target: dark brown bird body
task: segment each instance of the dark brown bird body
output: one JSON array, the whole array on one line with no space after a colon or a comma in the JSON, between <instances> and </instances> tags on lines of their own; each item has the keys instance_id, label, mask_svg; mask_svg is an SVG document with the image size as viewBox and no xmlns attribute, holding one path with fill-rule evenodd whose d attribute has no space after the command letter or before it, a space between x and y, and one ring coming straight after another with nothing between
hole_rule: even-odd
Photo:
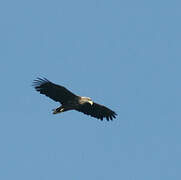
<instances>
[{"instance_id":1,"label":"dark brown bird body","mask_svg":"<svg viewBox=\"0 0 181 180\"><path fill-rule=\"evenodd\" d=\"M53 110L53 114L55 114L71 110L76 110L85 114L89 115L98 119L103 120L103 118L106 118L109 122L109 120L113 120L113 118L116 118L116 113L110 109L102 105L96 103L91 100L91 98L78 96L73 93L64 87L53 83L48 80L45 78L36 78L38 79L34 80L33 85L38 92L47 96L55 101L60 102L61 104L61 106Z\"/></svg>"}]
</instances>

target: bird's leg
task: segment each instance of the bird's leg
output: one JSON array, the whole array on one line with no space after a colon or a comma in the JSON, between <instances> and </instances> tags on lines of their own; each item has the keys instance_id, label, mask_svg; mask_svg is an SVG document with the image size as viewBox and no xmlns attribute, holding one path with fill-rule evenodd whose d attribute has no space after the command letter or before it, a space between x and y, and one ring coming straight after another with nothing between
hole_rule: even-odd
<instances>
[{"instance_id":1,"label":"bird's leg","mask_svg":"<svg viewBox=\"0 0 181 180\"><path fill-rule=\"evenodd\" d=\"M55 109L53 109L53 114L55 114L60 113L65 111L65 108L62 106L59 107Z\"/></svg>"}]
</instances>

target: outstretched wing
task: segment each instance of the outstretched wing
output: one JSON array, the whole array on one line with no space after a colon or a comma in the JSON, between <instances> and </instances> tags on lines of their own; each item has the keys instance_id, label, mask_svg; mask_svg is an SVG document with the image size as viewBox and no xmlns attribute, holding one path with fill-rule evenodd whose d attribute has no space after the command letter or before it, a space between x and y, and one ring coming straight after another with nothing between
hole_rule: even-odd
<instances>
[{"instance_id":1,"label":"outstretched wing","mask_svg":"<svg viewBox=\"0 0 181 180\"><path fill-rule=\"evenodd\" d=\"M62 104L67 102L67 101L71 100L77 96L64 87L53 83L48 80L45 78L37 78L37 79L33 81L33 85L36 90L40 92L40 94L43 94L47 96L55 101L62 103Z\"/></svg>"},{"instance_id":2,"label":"outstretched wing","mask_svg":"<svg viewBox=\"0 0 181 180\"><path fill-rule=\"evenodd\" d=\"M95 103L94 102L92 106L90 103L86 103L82 105L77 109L75 110L77 110L84 113L85 114L89 115L98 119L103 120L103 118L105 118L108 120L106 121L113 120L114 117L115 119L117 114L115 112L108 108L102 105Z\"/></svg>"}]
</instances>

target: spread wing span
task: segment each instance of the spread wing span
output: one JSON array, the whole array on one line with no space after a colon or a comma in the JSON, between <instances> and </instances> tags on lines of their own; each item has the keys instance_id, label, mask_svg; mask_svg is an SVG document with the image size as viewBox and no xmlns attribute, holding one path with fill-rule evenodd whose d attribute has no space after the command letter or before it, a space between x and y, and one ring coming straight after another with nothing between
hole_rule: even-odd
<instances>
[{"instance_id":1,"label":"spread wing span","mask_svg":"<svg viewBox=\"0 0 181 180\"><path fill-rule=\"evenodd\" d=\"M87 103L83 105L77 109L78 111L83 112L83 113L99 119L102 120L104 119L102 118L106 118L109 122L109 120L113 120L114 117L115 119L117 114L115 112L108 108L102 105L95 103L92 104L94 105L90 105L89 103Z\"/></svg>"},{"instance_id":2,"label":"spread wing span","mask_svg":"<svg viewBox=\"0 0 181 180\"><path fill-rule=\"evenodd\" d=\"M55 84L51 82L45 78L37 78L37 79L33 81L33 85L36 90L42 94L43 94L52 99L55 101L60 102L62 105L59 107L53 110L53 114L61 113L67 111L72 110L76 110L83 113L91 116L98 119L103 120L103 118L106 118L109 122L109 120L113 120L115 118L117 114L115 112L108 108L103 105L98 104L92 101L91 98L82 96L78 96L73 93L64 87L60 85Z\"/></svg>"},{"instance_id":3,"label":"spread wing span","mask_svg":"<svg viewBox=\"0 0 181 180\"><path fill-rule=\"evenodd\" d=\"M48 80L45 78L37 78L37 79L33 81L33 85L37 91L38 91L42 94L43 94L52 99L55 101L60 102L61 104L65 103L70 100L71 100L77 96L70 91L64 87L53 83Z\"/></svg>"}]
</instances>

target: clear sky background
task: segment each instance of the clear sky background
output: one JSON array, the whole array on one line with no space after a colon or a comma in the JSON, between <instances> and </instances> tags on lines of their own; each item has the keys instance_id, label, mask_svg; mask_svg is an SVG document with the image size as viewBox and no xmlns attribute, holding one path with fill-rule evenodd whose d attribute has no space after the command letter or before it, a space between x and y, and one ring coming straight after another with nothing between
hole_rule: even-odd
<instances>
[{"instance_id":1,"label":"clear sky background","mask_svg":"<svg viewBox=\"0 0 181 180\"><path fill-rule=\"evenodd\" d=\"M65 0L59 1L33 0L29 1L21 0L5 0L0 2L0 80L1 84L0 103L0 180L7 180L122 180L181 180L181 8L181 1L155 0L150 1L136 0L104 0ZM119 116L112 122L98 120L74 111L52 116L51 110L59 105L59 104L44 96L37 93L31 85L33 80L39 76L43 76L54 82L65 86L77 94L90 97L95 101L105 105L116 111Z\"/></svg>"}]
</instances>

